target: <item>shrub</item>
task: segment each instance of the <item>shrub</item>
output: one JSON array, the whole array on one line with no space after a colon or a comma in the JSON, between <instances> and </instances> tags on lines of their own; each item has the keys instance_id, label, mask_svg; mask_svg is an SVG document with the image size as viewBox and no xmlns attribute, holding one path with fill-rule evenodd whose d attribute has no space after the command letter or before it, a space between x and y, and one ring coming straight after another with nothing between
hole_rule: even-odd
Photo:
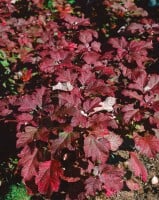
<instances>
[{"instance_id":1,"label":"shrub","mask_svg":"<svg viewBox=\"0 0 159 200\"><path fill-rule=\"evenodd\" d=\"M27 195L26 190L23 184L17 184L19 185L14 185L10 186L10 188L9 193L5 196L5 200L21 200L19 199L24 200L30 200L30 197Z\"/></svg>"},{"instance_id":2,"label":"shrub","mask_svg":"<svg viewBox=\"0 0 159 200\"><path fill-rule=\"evenodd\" d=\"M66 9L67 5L57 6L57 13L43 8L43 1L25 1L26 9L25 18L21 16L23 1L18 1L14 4L10 4L5 0L1 4L7 5L11 15L2 18L5 24L2 30L3 40L1 50L7 55L16 55L16 61L12 66L10 75L16 82L18 95L8 95L0 100L0 116L6 121L15 120L17 124L17 148L20 148L19 159L19 166L23 180L30 195L41 193L45 198L84 199L89 196L93 196L99 191L104 191L107 197L115 194L123 188L125 183L130 190L136 190L140 188L139 180L146 182L148 174L144 165L140 160L140 154L153 158L159 151L158 127L159 111L159 77L158 72L152 69L158 59L155 53L158 42L158 24L140 11L141 16L135 23L129 15L134 17L134 12L126 11L125 17L126 23L123 30L119 30L117 36L106 38L102 44L96 24L91 24L89 19L80 12L75 12L73 8ZM116 9L122 9L123 5L117 1L106 1L106 10L110 9L112 17L116 15ZM128 8L132 9L136 5L128 1ZM126 156L120 155L121 150ZM117 6L114 11L112 6Z\"/></svg>"}]
</instances>

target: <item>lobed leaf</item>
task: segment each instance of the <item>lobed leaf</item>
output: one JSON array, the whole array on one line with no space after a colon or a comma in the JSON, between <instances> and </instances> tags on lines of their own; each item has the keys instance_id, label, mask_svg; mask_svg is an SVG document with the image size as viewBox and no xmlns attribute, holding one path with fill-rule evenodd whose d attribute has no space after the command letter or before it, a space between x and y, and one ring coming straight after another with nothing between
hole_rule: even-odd
<instances>
[{"instance_id":1,"label":"lobed leaf","mask_svg":"<svg viewBox=\"0 0 159 200\"><path fill-rule=\"evenodd\" d=\"M63 169L61 168L61 164L56 160L48 160L50 161L41 162L39 165L39 171L35 179L35 181L38 187L38 190L41 194L45 194L50 195L54 192L57 192L59 188L61 180L61 176L63 175Z\"/></svg>"},{"instance_id":2,"label":"lobed leaf","mask_svg":"<svg viewBox=\"0 0 159 200\"><path fill-rule=\"evenodd\" d=\"M159 151L159 139L155 136L148 134L144 136L141 136L136 133L135 133L133 137L135 142L135 146L138 151L139 149L139 152L147 156L148 157L155 157L156 155Z\"/></svg>"},{"instance_id":3,"label":"lobed leaf","mask_svg":"<svg viewBox=\"0 0 159 200\"><path fill-rule=\"evenodd\" d=\"M85 136L84 143L84 151L87 158L91 158L93 162L97 162L104 163L107 161L109 155L110 145L110 144L107 139L103 138L100 138L98 139L91 135L90 135L86 137Z\"/></svg>"},{"instance_id":4,"label":"lobed leaf","mask_svg":"<svg viewBox=\"0 0 159 200\"><path fill-rule=\"evenodd\" d=\"M130 159L128 161L128 165L130 169L134 174L136 176L137 176L141 177L144 182L148 181L147 180L147 175L148 177L147 171L145 167L141 161L140 161L135 152L130 152Z\"/></svg>"}]
</instances>

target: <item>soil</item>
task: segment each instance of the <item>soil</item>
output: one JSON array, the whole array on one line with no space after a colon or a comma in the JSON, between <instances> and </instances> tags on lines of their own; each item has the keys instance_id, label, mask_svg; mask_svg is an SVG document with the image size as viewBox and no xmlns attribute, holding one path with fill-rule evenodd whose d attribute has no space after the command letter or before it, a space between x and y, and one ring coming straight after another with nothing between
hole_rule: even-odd
<instances>
[{"instance_id":1,"label":"soil","mask_svg":"<svg viewBox=\"0 0 159 200\"><path fill-rule=\"evenodd\" d=\"M156 184L152 184L151 182L153 177L156 176L159 180L159 154L155 157L157 158L149 159L146 157L142 157L141 160L145 165L147 169L148 173L148 181L145 183L141 182L141 189L137 191L130 191L126 190L126 189L118 193L117 195L110 198L106 198L104 194L102 194L98 196L97 196L92 200L159 200L159 182Z\"/></svg>"}]
</instances>

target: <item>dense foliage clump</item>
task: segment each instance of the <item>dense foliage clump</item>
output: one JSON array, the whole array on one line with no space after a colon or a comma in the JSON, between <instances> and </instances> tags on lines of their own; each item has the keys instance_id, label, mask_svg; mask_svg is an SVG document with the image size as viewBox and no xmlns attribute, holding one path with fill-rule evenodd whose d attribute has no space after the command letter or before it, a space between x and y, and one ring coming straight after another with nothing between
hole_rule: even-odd
<instances>
[{"instance_id":1,"label":"dense foliage clump","mask_svg":"<svg viewBox=\"0 0 159 200\"><path fill-rule=\"evenodd\" d=\"M158 69L153 67L158 63L158 55L156 51L159 44L159 23L148 16L148 12L139 7L131 0L111 0L96 2L83 2L82 6L78 1L44 1L40 0L24 1L20 0L14 1L2 0L0 14L0 57L1 77L0 86L2 90L0 102L0 117L5 122L16 122L17 149L20 149L18 168L21 172L22 179L30 195L39 194L47 198L78 199L82 200L94 195L100 191L104 191L107 197L114 195L125 187L131 190L138 190L140 186L140 180L146 182L148 174L145 166L140 160L140 154L152 158L159 152L159 76ZM93 14L85 16L82 12L83 4L90 7ZM100 25L98 13L100 7L107 18ZM127 156L122 156L122 152Z\"/></svg>"}]
</instances>

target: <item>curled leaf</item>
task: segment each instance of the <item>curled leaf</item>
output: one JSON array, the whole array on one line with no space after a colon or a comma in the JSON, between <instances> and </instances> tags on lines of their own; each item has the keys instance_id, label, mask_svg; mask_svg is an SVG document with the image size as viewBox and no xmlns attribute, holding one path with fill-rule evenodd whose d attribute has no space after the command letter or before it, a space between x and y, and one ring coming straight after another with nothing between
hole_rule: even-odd
<instances>
[{"instance_id":1,"label":"curled leaf","mask_svg":"<svg viewBox=\"0 0 159 200\"><path fill-rule=\"evenodd\" d=\"M100 106L99 107L95 107L94 110L96 112L100 111L105 110L109 112L113 111L115 109L113 107L116 102L116 98L114 97L107 97L105 100L105 101L99 103Z\"/></svg>"},{"instance_id":2,"label":"curled leaf","mask_svg":"<svg viewBox=\"0 0 159 200\"><path fill-rule=\"evenodd\" d=\"M57 90L68 91L72 91L73 89L73 87L70 82L63 83L59 82L55 85L53 87L52 85L52 90Z\"/></svg>"}]
</instances>

